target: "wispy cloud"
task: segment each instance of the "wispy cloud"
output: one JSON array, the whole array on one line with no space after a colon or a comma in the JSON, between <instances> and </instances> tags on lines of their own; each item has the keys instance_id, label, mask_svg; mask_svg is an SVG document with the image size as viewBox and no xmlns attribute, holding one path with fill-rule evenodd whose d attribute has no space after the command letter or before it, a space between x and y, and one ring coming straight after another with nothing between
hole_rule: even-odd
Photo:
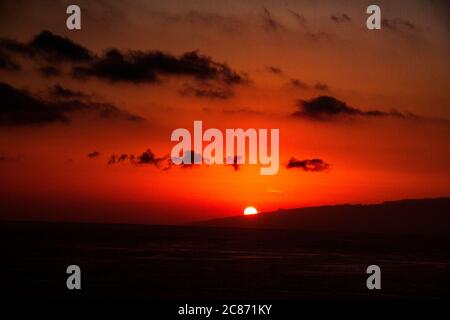
<instances>
[{"instance_id":1,"label":"wispy cloud","mask_svg":"<svg viewBox=\"0 0 450 320\"><path fill-rule=\"evenodd\" d=\"M286 30L285 26L276 20L268 9L264 7L262 16L263 26L266 31L274 32L278 31L282 31Z\"/></svg>"},{"instance_id":2,"label":"wispy cloud","mask_svg":"<svg viewBox=\"0 0 450 320\"><path fill-rule=\"evenodd\" d=\"M351 22L351 17L344 13L336 13L338 14L334 14L330 15L330 19L337 24L347 23Z\"/></svg>"},{"instance_id":3,"label":"wispy cloud","mask_svg":"<svg viewBox=\"0 0 450 320\"><path fill-rule=\"evenodd\" d=\"M302 26L300 27L305 28L307 25L307 21L304 15L298 12L288 9L288 10L293 17L295 19L299 26Z\"/></svg>"},{"instance_id":4,"label":"wispy cloud","mask_svg":"<svg viewBox=\"0 0 450 320\"><path fill-rule=\"evenodd\" d=\"M229 86L222 87L202 86L197 86L195 87L190 85L186 85L183 89L179 91L181 95L186 96L191 96L199 98L205 98L221 100L226 100L231 98L234 94L232 90Z\"/></svg>"},{"instance_id":5,"label":"wispy cloud","mask_svg":"<svg viewBox=\"0 0 450 320\"><path fill-rule=\"evenodd\" d=\"M386 18L382 19L382 28L384 28L390 31L395 32L410 32L417 31L417 27L414 23L409 20L400 18L395 18L389 19Z\"/></svg>"},{"instance_id":6,"label":"wispy cloud","mask_svg":"<svg viewBox=\"0 0 450 320\"><path fill-rule=\"evenodd\" d=\"M281 68L273 66L267 66L266 69L268 72L278 75L283 75L283 72Z\"/></svg>"}]
</instances>

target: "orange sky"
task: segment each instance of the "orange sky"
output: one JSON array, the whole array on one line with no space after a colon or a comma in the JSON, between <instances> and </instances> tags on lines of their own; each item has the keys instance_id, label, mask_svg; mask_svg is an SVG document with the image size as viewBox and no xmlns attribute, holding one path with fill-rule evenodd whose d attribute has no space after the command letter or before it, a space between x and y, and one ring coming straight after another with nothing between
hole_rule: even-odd
<instances>
[{"instance_id":1,"label":"orange sky","mask_svg":"<svg viewBox=\"0 0 450 320\"><path fill-rule=\"evenodd\" d=\"M205 1L113 1L109 4L93 1L79 1L82 12L82 31L65 30L65 2L23 2L20 6L12 1L5 1L0 11L0 36L26 44L44 29L86 48L100 61L106 48L117 48L124 54L129 50L157 50L177 56L195 50L218 63L223 63L247 80L242 83L226 84L215 78L202 82L190 74L158 73L159 82L110 81L97 75L81 79L71 75L73 63L49 61L46 57L24 55L1 46L0 51L21 66L19 70L0 68L1 82L44 102L53 99L48 90L57 84L73 92L81 92L91 101L112 103L121 110L142 117L143 121L129 121L120 117L103 118L91 112L68 113L71 122L49 121L44 123L0 124L0 171L3 182L0 187L0 218L162 223L173 223L240 214L248 204L265 211L294 207L341 203L366 203L405 198L449 196L450 179L448 138L450 133L449 60L448 8L443 2L401 1L381 2L382 16L386 21L381 31L369 31L365 27L367 1L320 1L304 4L293 1L231 1L222 3ZM136 165L128 161L107 165L111 154L140 154L149 148L159 157L169 154L174 144L169 140L172 130L182 127L192 130L193 120L202 120L205 128L280 128L280 170L276 176L259 176L259 166L243 165L236 171L230 166L174 167L166 171L153 165ZM359 111L358 115L339 114L325 119L292 116L300 99L310 101L319 96L330 96ZM315 172L285 168L290 156L300 160L318 158L331 165L327 171ZM233 94L223 99L193 96L186 88L224 90ZM49 65L55 65L62 73L51 77L42 75L37 69ZM382 112L383 116L369 116L364 113L371 110ZM336 22L331 17L338 17L349 16L349 21ZM401 112L402 117L390 115L392 109ZM94 151L100 152L98 157L87 157ZM293 85L295 79L306 86Z\"/></svg>"}]
</instances>

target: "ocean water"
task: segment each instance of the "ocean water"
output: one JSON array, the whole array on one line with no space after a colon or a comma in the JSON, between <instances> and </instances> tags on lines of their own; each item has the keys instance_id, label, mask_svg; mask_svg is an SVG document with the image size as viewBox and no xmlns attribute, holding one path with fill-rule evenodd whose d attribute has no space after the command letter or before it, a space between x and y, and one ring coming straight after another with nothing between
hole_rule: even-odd
<instances>
[{"instance_id":1,"label":"ocean water","mask_svg":"<svg viewBox=\"0 0 450 320\"><path fill-rule=\"evenodd\" d=\"M81 299L163 299L216 300L227 299L254 300L258 299L277 300L310 299L365 299L450 298L450 256L448 251L449 237L379 235L273 230L239 229L169 226L10 222L1 222L0 227L3 279L1 295L10 298L63 299L75 297ZM81 267L82 290L75 292L66 289L66 267L73 264ZM381 267L381 290L371 291L366 288L366 267L372 263Z\"/></svg>"}]
</instances>

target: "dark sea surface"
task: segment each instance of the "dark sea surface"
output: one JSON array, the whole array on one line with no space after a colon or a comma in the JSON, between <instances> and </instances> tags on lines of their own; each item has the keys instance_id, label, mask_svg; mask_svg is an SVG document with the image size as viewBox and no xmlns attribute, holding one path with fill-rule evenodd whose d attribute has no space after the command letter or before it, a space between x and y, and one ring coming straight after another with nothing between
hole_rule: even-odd
<instances>
[{"instance_id":1,"label":"dark sea surface","mask_svg":"<svg viewBox=\"0 0 450 320\"><path fill-rule=\"evenodd\" d=\"M80 299L186 299L193 300L246 299L250 300L263 299L277 300L290 299L359 299L450 298L450 272L449 237L380 235L320 232L169 226L11 222L0 222L2 278L1 296L12 298L61 299L76 297ZM72 292L66 288L66 267L73 264L81 266L82 290ZM366 287L366 267L373 264L380 265L382 290L369 291Z\"/></svg>"}]
</instances>

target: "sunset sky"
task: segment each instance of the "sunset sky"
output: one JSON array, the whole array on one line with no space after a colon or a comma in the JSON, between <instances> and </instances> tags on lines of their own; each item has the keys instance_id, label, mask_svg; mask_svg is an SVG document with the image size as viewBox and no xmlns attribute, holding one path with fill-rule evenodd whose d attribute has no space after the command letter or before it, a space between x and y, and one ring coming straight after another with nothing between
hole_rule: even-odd
<instances>
[{"instance_id":1,"label":"sunset sky","mask_svg":"<svg viewBox=\"0 0 450 320\"><path fill-rule=\"evenodd\" d=\"M449 8L445 1L377 1L382 13L382 30L366 29L367 1L21 1L1 1L0 15L0 219L15 219L149 223L176 223L242 214L244 207L251 205L261 211L341 203L371 203L397 199L450 196L450 58ZM202 120L204 128L280 128L280 170L275 176L260 176L259 165L168 167L165 160L175 143L170 141L171 132L178 127L193 130L193 120ZM82 9L82 30L69 32L66 27L66 6L77 3ZM307 160L318 159L315 165Z\"/></svg>"}]
</instances>

